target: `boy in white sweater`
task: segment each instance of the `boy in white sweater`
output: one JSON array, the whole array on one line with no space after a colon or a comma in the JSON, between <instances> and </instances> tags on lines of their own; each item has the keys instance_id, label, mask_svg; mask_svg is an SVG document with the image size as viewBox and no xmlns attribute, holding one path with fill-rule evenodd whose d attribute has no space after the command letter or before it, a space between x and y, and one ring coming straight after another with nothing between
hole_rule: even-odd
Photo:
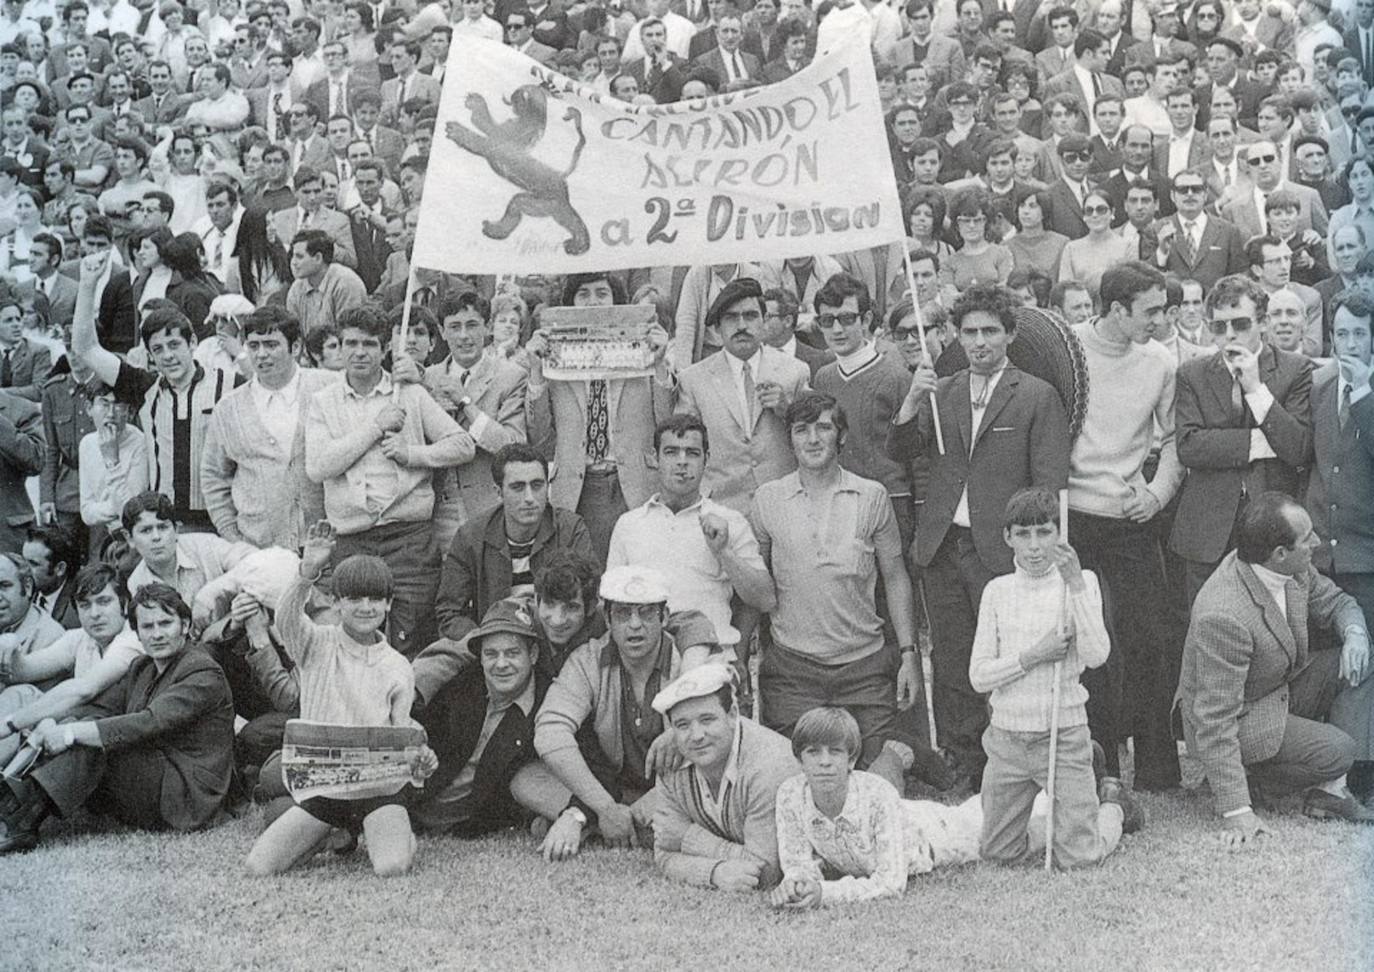
<instances>
[{"instance_id":1,"label":"boy in white sweater","mask_svg":"<svg viewBox=\"0 0 1374 972\"><path fill-rule=\"evenodd\" d=\"M1035 797L1047 784L1055 664L1062 661L1057 754L1053 861L1063 869L1099 862L1115 849L1122 834L1140 828L1139 810L1119 779L1104 777L1100 790L1094 780L1093 755L1080 672L1106 662L1110 646L1103 618L1101 593L1095 574L1082 570L1073 548L1061 538L1057 497L1044 487L1019 490L1009 499L1004 519L1004 538L1014 552L1015 572L993 579L984 589L970 664L970 681L975 691L990 692L991 722L982 739L987 758L981 793L984 820L981 842L982 859L1017 864L1031 856L1027 825ZM1061 632L1061 610L1068 614Z\"/></svg>"}]
</instances>

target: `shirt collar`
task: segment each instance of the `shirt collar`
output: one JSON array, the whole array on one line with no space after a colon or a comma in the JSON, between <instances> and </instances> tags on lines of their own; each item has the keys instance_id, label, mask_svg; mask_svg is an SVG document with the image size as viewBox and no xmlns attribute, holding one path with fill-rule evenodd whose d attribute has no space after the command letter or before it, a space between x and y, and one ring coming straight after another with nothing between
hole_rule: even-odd
<instances>
[{"instance_id":1,"label":"shirt collar","mask_svg":"<svg viewBox=\"0 0 1374 972\"><path fill-rule=\"evenodd\" d=\"M489 713L493 714L505 712L512 706L517 707L528 720L535 708L535 679L532 672L524 690L515 698L499 705L494 705L489 700L488 709Z\"/></svg>"},{"instance_id":2,"label":"shirt collar","mask_svg":"<svg viewBox=\"0 0 1374 972\"><path fill-rule=\"evenodd\" d=\"M384 371L379 382L366 396L358 393L346 380L342 382L345 395L360 400L377 396L385 396L391 394L392 384L389 374Z\"/></svg>"},{"instance_id":3,"label":"shirt collar","mask_svg":"<svg viewBox=\"0 0 1374 972\"><path fill-rule=\"evenodd\" d=\"M740 381L744 362L735 355L726 351L725 356L735 381ZM762 349L761 347L747 360L755 380L757 381L762 357Z\"/></svg>"},{"instance_id":4,"label":"shirt collar","mask_svg":"<svg viewBox=\"0 0 1374 972\"><path fill-rule=\"evenodd\" d=\"M1280 607L1286 607L1286 585L1291 578L1285 575L1276 572L1260 564L1250 564L1258 579L1274 598Z\"/></svg>"},{"instance_id":5,"label":"shirt collar","mask_svg":"<svg viewBox=\"0 0 1374 972\"><path fill-rule=\"evenodd\" d=\"M255 376L252 381L255 391L264 398L269 399L273 396L280 396L286 403L292 403L297 400L300 384L301 368L297 366L290 380L282 388L271 389L263 385L261 381Z\"/></svg>"}]
</instances>

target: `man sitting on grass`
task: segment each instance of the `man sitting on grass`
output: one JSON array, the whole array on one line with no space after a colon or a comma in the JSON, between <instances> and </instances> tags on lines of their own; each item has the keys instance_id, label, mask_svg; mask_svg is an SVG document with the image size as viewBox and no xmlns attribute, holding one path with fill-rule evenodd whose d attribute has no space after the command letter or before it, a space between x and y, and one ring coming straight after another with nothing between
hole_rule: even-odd
<instances>
[{"instance_id":1,"label":"man sitting on grass","mask_svg":"<svg viewBox=\"0 0 1374 972\"><path fill-rule=\"evenodd\" d=\"M74 597L81 626L60 636L51 645L25 654L14 653L0 658L0 682L11 683L0 694L0 767L8 762L21 745L21 733L33 728L45 719L59 719L98 696L125 675L133 661L142 654L141 645L124 618L128 597L114 567L94 562L82 568L76 575ZM58 678L63 679L45 692L38 686Z\"/></svg>"},{"instance_id":2,"label":"man sitting on grass","mask_svg":"<svg viewBox=\"0 0 1374 972\"><path fill-rule=\"evenodd\" d=\"M69 721L59 724L49 718L40 723L27 740L47 754L26 777L0 782L0 854L36 847L40 824L52 813L65 818L86 804L127 824L146 829L192 830L212 823L218 817L230 787L232 773L233 711L229 687L220 668L190 641L191 611L174 588L156 581L139 588L132 598L128 614L145 654L134 662L125 676Z\"/></svg>"},{"instance_id":3,"label":"man sitting on grass","mask_svg":"<svg viewBox=\"0 0 1374 972\"><path fill-rule=\"evenodd\" d=\"M774 801L780 784L796 772L787 738L740 716L733 689L734 672L722 659L705 662L681 675L653 698L652 707L666 719L685 764L659 778L655 791L658 797L654 815L655 862L669 878L691 884L740 892L775 886L779 878L777 834L775 830Z\"/></svg>"}]
</instances>

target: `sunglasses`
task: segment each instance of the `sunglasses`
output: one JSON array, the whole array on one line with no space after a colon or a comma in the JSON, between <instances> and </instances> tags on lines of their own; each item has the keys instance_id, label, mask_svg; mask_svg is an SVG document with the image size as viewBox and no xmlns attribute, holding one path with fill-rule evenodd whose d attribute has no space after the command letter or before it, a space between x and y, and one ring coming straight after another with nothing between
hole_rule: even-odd
<instances>
[{"instance_id":1,"label":"sunglasses","mask_svg":"<svg viewBox=\"0 0 1374 972\"><path fill-rule=\"evenodd\" d=\"M898 341L913 340L919 339L922 333L920 329L913 327L899 327L892 330L892 337ZM925 334L937 329L933 324L925 329Z\"/></svg>"},{"instance_id":2,"label":"sunglasses","mask_svg":"<svg viewBox=\"0 0 1374 972\"><path fill-rule=\"evenodd\" d=\"M859 321L860 313L844 312L837 314L817 314L814 320L820 328L828 328L834 326L837 322L843 327L851 327Z\"/></svg>"},{"instance_id":3,"label":"sunglasses","mask_svg":"<svg viewBox=\"0 0 1374 972\"><path fill-rule=\"evenodd\" d=\"M1208 322L1208 326L1211 333L1216 336L1224 336L1229 329L1239 334L1249 332L1255 324L1251 318L1237 318L1223 321L1213 320Z\"/></svg>"},{"instance_id":4,"label":"sunglasses","mask_svg":"<svg viewBox=\"0 0 1374 972\"><path fill-rule=\"evenodd\" d=\"M1082 211L1085 216L1092 216L1105 215L1111 212L1111 208L1106 205L1092 205L1090 206L1084 206Z\"/></svg>"},{"instance_id":5,"label":"sunglasses","mask_svg":"<svg viewBox=\"0 0 1374 972\"><path fill-rule=\"evenodd\" d=\"M1359 105L1354 105L1341 108L1341 114L1345 117L1349 118L1358 116L1363 107Z\"/></svg>"},{"instance_id":6,"label":"sunglasses","mask_svg":"<svg viewBox=\"0 0 1374 972\"><path fill-rule=\"evenodd\" d=\"M1256 167L1262 164L1271 164L1277 161L1277 154L1269 154L1261 156L1248 158L1248 164L1252 167Z\"/></svg>"},{"instance_id":7,"label":"sunglasses","mask_svg":"<svg viewBox=\"0 0 1374 972\"><path fill-rule=\"evenodd\" d=\"M1175 191L1181 194L1200 194L1205 191L1205 187L1201 184L1189 184L1187 185L1177 185L1174 187Z\"/></svg>"},{"instance_id":8,"label":"sunglasses","mask_svg":"<svg viewBox=\"0 0 1374 972\"><path fill-rule=\"evenodd\" d=\"M965 99L958 99L947 102L949 107L972 107L973 103L972 101Z\"/></svg>"},{"instance_id":9,"label":"sunglasses","mask_svg":"<svg viewBox=\"0 0 1374 972\"><path fill-rule=\"evenodd\" d=\"M1090 153L1080 151L1073 150L1060 153L1062 160L1066 162L1075 163L1090 161L1091 157Z\"/></svg>"}]
</instances>

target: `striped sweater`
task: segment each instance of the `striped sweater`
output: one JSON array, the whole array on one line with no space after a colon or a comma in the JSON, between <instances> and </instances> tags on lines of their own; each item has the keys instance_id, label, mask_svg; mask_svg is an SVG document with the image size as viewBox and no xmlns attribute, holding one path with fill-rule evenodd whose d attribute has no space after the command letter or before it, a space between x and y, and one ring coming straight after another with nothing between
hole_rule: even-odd
<instances>
[{"instance_id":1,"label":"striped sweater","mask_svg":"<svg viewBox=\"0 0 1374 972\"><path fill-rule=\"evenodd\" d=\"M1012 574L995 578L984 588L970 663L970 683L977 692L991 692L991 725L1011 732L1049 732L1052 706L1053 665L1039 664L1026 671L1021 667L1020 655L1056 626L1064 598L1064 583L1056 569L1036 578L1017 566ZM1085 570L1082 574L1087 588L1081 593L1068 595L1067 604L1077 632L1061 668L1060 728L1087 724L1086 703L1088 693L1078 680L1083 669L1100 667L1107 659L1110 647L1103 616L1101 592L1095 574Z\"/></svg>"}]
</instances>

